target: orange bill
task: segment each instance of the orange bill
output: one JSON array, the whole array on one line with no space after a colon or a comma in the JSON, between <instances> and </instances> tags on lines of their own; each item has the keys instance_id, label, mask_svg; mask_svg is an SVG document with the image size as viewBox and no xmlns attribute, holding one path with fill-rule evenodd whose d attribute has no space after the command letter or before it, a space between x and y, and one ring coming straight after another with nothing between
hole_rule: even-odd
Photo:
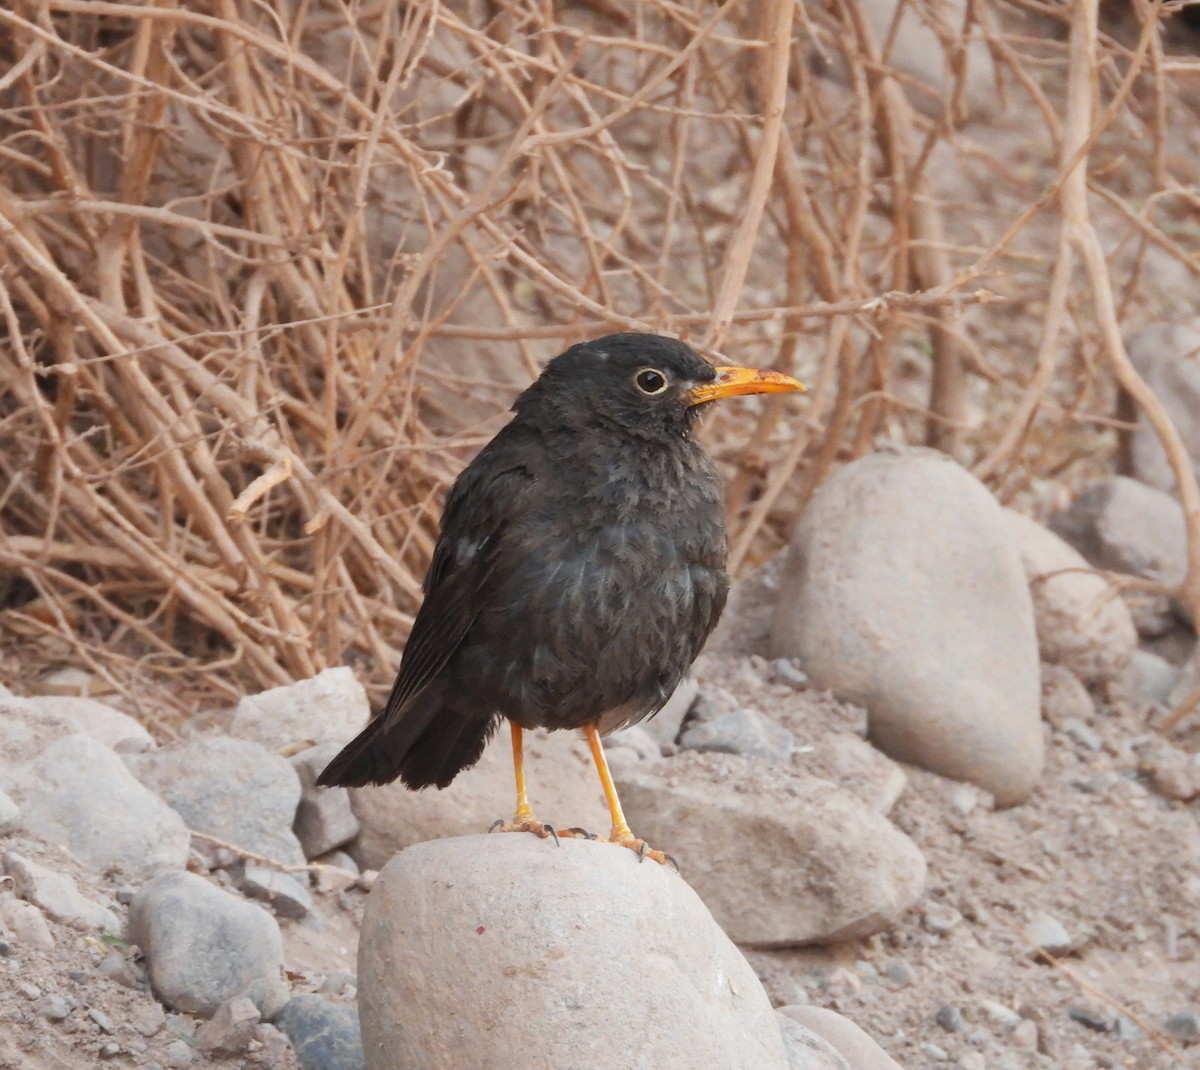
<instances>
[{"instance_id":1,"label":"orange bill","mask_svg":"<svg viewBox=\"0 0 1200 1070\"><path fill-rule=\"evenodd\" d=\"M689 392L690 404L696 405L724 397L764 393L799 391L807 390L804 384L793 378L777 372L732 366L715 368L716 378L710 382L699 384Z\"/></svg>"}]
</instances>

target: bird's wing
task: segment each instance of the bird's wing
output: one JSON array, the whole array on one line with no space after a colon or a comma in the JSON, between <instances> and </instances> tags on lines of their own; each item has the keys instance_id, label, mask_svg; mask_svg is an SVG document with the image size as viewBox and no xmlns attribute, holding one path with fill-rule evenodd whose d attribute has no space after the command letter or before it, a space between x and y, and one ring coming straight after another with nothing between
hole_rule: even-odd
<instances>
[{"instance_id":1,"label":"bird's wing","mask_svg":"<svg viewBox=\"0 0 1200 1070\"><path fill-rule=\"evenodd\" d=\"M396 721L412 699L436 678L464 639L479 611L481 592L493 570L510 519L521 511L526 492L533 486L534 476L514 453L511 437L502 432L462 473L449 494L442 517L442 528L425 581L425 598L417 613L402 659L400 670L381 716Z\"/></svg>"}]
</instances>

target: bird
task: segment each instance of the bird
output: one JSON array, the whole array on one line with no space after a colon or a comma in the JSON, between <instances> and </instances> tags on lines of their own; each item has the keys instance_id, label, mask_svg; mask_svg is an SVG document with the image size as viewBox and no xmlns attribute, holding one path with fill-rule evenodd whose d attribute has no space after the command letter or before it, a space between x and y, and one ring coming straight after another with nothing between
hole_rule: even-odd
<instances>
[{"instance_id":1,"label":"bird","mask_svg":"<svg viewBox=\"0 0 1200 1070\"><path fill-rule=\"evenodd\" d=\"M550 361L512 406L513 416L462 471L448 492L419 607L386 706L323 770L318 785L360 786L401 780L408 788L445 787L480 759L486 744L505 719L510 725L516 792L514 818L498 827L546 836L589 834L542 823L530 806L524 775L523 733L536 728L583 731L600 778L613 825L606 840L663 863L674 859L635 836L624 816L600 737L651 716L663 707L687 672L722 614L729 587L723 484L712 458L695 437L698 422L713 401L726 396L804 390L803 383L777 372L711 364L681 339L629 331L580 342Z\"/></svg>"}]
</instances>

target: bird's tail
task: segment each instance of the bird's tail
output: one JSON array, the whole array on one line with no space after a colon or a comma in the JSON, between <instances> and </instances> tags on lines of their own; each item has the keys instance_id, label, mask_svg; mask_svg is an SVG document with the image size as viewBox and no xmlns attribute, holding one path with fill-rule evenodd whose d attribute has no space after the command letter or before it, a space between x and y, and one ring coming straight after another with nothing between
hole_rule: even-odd
<instances>
[{"instance_id":1,"label":"bird's tail","mask_svg":"<svg viewBox=\"0 0 1200 1070\"><path fill-rule=\"evenodd\" d=\"M381 715L373 719L328 765L317 780L318 785L356 787L372 784L386 784L399 778L410 790L430 786L447 787L459 772L475 764L498 723L498 717L479 718L465 715L447 706L441 688L431 687L415 696L398 716Z\"/></svg>"}]
</instances>

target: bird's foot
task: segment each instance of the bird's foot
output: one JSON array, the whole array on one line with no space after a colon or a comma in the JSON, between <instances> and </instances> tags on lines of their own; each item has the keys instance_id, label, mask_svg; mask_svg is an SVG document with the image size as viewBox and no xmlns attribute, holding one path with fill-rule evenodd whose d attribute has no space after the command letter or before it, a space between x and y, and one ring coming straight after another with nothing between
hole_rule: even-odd
<instances>
[{"instance_id":1,"label":"bird's foot","mask_svg":"<svg viewBox=\"0 0 1200 1070\"><path fill-rule=\"evenodd\" d=\"M544 823L532 814L526 815L519 813L510 821L506 822L502 819L496 819L487 832L527 832L532 833L540 838L553 838L557 844L560 835L555 830L552 825Z\"/></svg>"},{"instance_id":2,"label":"bird's foot","mask_svg":"<svg viewBox=\"0 0 1200 1070\"><path fill-rule=\"evenodd\" d=\"M638 856L639 862L647 858L664 865L672 865L678 873L680 869L677 861L670 855L662 851L652 848L643 840L635 836L627 829L614 829L606 842L627 848L635 852Z\"/></svg>"}]
</instances>

